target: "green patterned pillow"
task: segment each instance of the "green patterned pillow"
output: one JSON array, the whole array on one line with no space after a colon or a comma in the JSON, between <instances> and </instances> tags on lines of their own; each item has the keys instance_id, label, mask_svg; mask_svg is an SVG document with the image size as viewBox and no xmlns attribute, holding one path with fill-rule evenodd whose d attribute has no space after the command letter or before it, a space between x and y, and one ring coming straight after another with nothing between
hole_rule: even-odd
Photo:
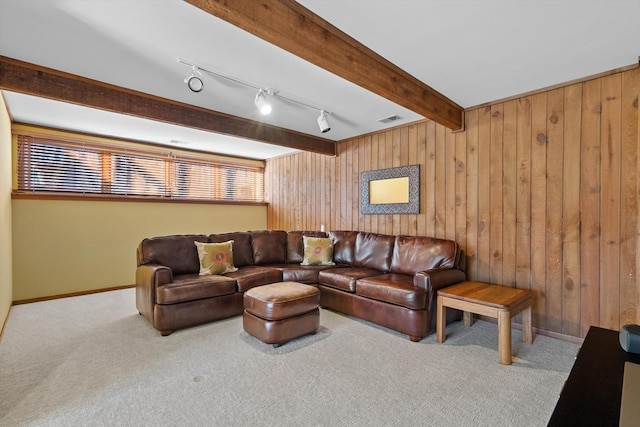
<instances>
[{"instance_id":1,"label":"green patterned pillow","mask_svg":"<svg viewBox=\"0 0 640 427\"><path fill-rule=\"evenodd\" d=\"M304 258L301 265L336 265L332 260L333 254L333 241L329 238L320 238L303 236L304 254Z\"/></svg>"},{"instance_id":2,"label":"green patterned pillow","mask_svg":"<svg viewBox=\"0 0 640 427\"><path fill-rule=\"evenodd\" d=\"M237 271L237 269L234 265L232 248L233 240L221 243L210 243L194 242L197 248L200 265L200 275L219 275L224 273Z\"/></svg>"}]
</instances>

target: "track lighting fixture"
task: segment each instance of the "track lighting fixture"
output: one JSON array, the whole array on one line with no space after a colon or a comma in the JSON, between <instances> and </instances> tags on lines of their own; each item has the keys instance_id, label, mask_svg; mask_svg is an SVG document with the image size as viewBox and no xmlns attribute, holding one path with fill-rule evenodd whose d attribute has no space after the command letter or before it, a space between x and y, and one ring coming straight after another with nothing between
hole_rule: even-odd
<instances>
[{"instance_id":1,"label":"track lighting fixture","mask_svg":"<svg viewBox=\"0 0 640 427\"><path fill-rule=\"evenodd\" d=\"M202 91L204 84L202 79L202 75L194 64L191 69L185 78L184 81L187 85L191 91L196 92L196 93Z\"/></svg>"},{"instance_id":2,"label":"track lighting fixture","mask_svg":"<svg viewBox=\"0 0 640 427\"><path fill-rule=\"evenodd\" d=\"M267 98L267 95L274 97L279 97L295 103L320 112L317 122L321 132L325 133L331 130L327 117L331 112L306 103L296 99L286 96L271 88L263 88L248 82L244 81L203 68L193 63L178 58L178 62L182 63L191 67L191 69L184 80L192 92L201 92L204 86L202 72L215 77L224 79L258 90L257 94L255 95L254 102L261 114L266 115L272 113L272 107Z\"/></svg>"},{"instance_id":3,"label":"track lighting fixture","mask_svg":"<svg viewBox=\"0 0 640 427\"><path fill-rule=\"evenodd\" d=\"M320 114L317 120L321 133L325 133L331 130L331 128L328 121L326 116L326 112L324 110L320 110Z\"/></svg>"},{"instance_id":4,"label":"track lighting fixture","mask_svg":"<svg viewBox=\"0 0 640 427\"><path fill-rule=\"evenodd\" d=\"M262 115L266 115L270 114L272 110L272 106L270 105L266 99L265 92L263 89L259 89L257 94L256 94L254 102L256 106Z\"/></svg>"}]
</instances>

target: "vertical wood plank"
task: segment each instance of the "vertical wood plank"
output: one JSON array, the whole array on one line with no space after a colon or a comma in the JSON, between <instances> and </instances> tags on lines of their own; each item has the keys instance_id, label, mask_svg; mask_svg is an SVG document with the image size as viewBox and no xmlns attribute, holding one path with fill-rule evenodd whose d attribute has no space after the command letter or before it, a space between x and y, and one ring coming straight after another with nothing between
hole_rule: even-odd
<instances>
[{"instance_id":1,"label":"vertical wood plank","mask_svg":"<svg viewBox=\"0 0 640 427\"><path fill-rule=\"evenodd\" d=\"M408 166L409 165L419 164L418 153L418 143L417 136L418 126L412 123L408 128L408 156L406 160ZM408 227L406 233L408 235L417 235L417 226L419 214L408 214L407 217L408 223Z\"/></svg>"},{"instance_id":2,"label":"vertical wood plank","mask_svg":"<svg viewBox=\"0 0 640 427\"><path fill-rule=\"evenodd\" d=\"M385 148L386 152L386 157L387 167L394 167L394 140L393 131L387 131L385 136L386 144ZM393 234L393 215L385 215L385 230L383 234Z\"/></svg>"},{"instance_id":3,"label":"vertical wood plank","mask_svg":"<svg viewBox=\"0 0 640 427\"><path fill-rule=\"evenodd\" d=\"M478 243L478 180L478 130L479 108L474 110L465 112L465 127L467 155L466 154L467 176L467 205L466 232L467 238L465 247L467 260L466 265L467 278L471 280L478 280L478 261L477 257Z\"/></svg>"},{"instance_id":4,"label":"vertical wood plank","mask_svg":"<svg viewBox=\"0 0 640 427\"><path fill-rule=\"evenodd\" d=\"M492 105L491 116L490 167L490 179L489 183L490 187L490 283L504 284L503 277L503 250L502 245L503 223L503 112L504 104L496 104Z\"/></svg>"},{"instance_id":5,"label":"vertical wood plank","mask_svg":"<svg viewBox=\"0 0 640 427\"><path fill-rule=\"evenodd\" d=\"M323 175L324 167L324 161L325 156L315 156L309 153L311 159L315 159L315 173L319 180L315 185L316 190L315 195L316 199L313 206L312 212L307 216L308 220L308 226L313 230L320 231L320 224L325 224L324 215L324 200L326 192L327 181L325 176ZM304 175L302 175L298 178L299 182L304 180Z\"/></svg>"},{"instance_id":6,"label":"vertical wood plank","mask_svg":"<svg viewBox=\"0 0 640 427\"><path fill-rule=\"evenodd\" d=\"M560 332L562 328L562 316L563 294L561 285L562 281L562 194L563 172L564 134L564 87L547 92L547 151L546 214L546 264L545 283L546 305L545 309L546 317L546 329L551 331Z\"/></svg>"},{"instance_id":7,"label":"vertical wood plank","mask_svg":"<svg viewBox=\"0 0 640 427\"><path fill-rule=\"evenodd\" d=\"M436 184L436 124L432 121L428 121L426 127L426 147L425 164L424 179L426 188L424 196L425 202L425 223L426 235L432 238L436 236Z\"/></svg>"},{"instance_id":8,"label":"vertical wood plank","mask_svg":"<svg viewBox=\"0 0 640 427\"><path fill-rule=\"evenodd\" d=\"M309 196L307 189L302 186L298 186L295 191L291 191L291 206L293 207L292 212L292 223L284 230L303 230L303 227L306 226L302 213L302 206L306 206L310 203L312 203L312 197ZM296 180L301 173L301 168L305 167L305 163L309 173L314 174L313 166L307 162L307 155L303 156L291 156L291 179Z\"/></svg>"},{"instance_id":9,"label":"vertical wood plank","mask_svg":"<svg viewBox=\"0 0 640 427\"><path fill-rule=\"evenodd\" d=\"M438 124L436 127L436 144L435 153L436 157L435 200L435 236L438 238L445 238L446 228L446 168L446 129L442 126Z\"/></svg>"},{"instance_id":10,"label":"vertical wood plank","mask_svg":"<svg viewBox=\"0 0 640 427\"><path fill-rule=\"evenodd\" d=\"M581 184L580 199L581 223L581 336L585 336L590 326L599 324L600 300L600 154L601 82L601 79L584 82L583 91L581 162Z\"/></svg>"},{"instance_id":11,"label":"vertical wood plank","mask_svg":"<svg viewBox=\"0 0 640 427\"><path fill-rule=\"evenodd\" d=\"M375 170L382 169L378 166L379 134L374 134L371 139L370 162L370 170ZM378 223L378 215L368 215L370 218L370 231L375 233L379 232Z\"/></svg>"},{"instance_id":12,"label":"vertical wood plank","mask_svg":"<svg viewBox=\"0 0 640 427\"><path fill-rule=\"evenodd\" d=\"M637 267L636 262L636 248L638 216L638 183L637 179L638 157L638 98L640 82L640 70L636 69L632 72L622 74L622 96L621 101L622 137L621 187L621 245L620 268L620 326L634 323L639 309L636 304L638 290L636 286Z\"/></svg>"},{"instance_id":13,"label":"vertical wood plank","mask_svg":"<svg viewBox=\"0 0 640 427\"><path fill-rule=\"evenodd\" d=\"M409 135L412 125L401 127L400 129L400 166L405 166L409 164ZM404 214L399 216L399 234L407 235L411 234L409 228L409 219L410 215Z\"/></svg>"},{"instance_id":14,"label":"vertical wood plank","mask_svg":"<svg viewBox=\"0 0 640 427\"><path fill-rule=\"evenodd\" d=\"M545 317L546 299L545 289L546 255L546 189L547 113L547 93L532 95L532 134L531 163L531 271L531 289L535 294L533 309L533 325L543 329L546 327Z\"/></svg>"},{"instance_id":15,"label":"vertical wood plank","mask_svg":"<svg viewBox=\"0 0 640 427\"><path fill-rule=\"evenodd\" d=\"M503 178L502 195L503 201L502 252L503 265L502 269L503 273L503 277L502 282L508 286L514 287L516 283L516 240L517 174L517 101L504 102L503 113Z\"/></svg>"},{"instance_id":16,"label":"vertical wood plank","mask_svg":"<svg viewBox=\"0 0 640 427\"><path fill-rule=\"evenodd\" d=\"M426 142L426 122L421 122L416 125L417 129L416 131L417 145L417 162L420 166L420 213L417 217L417 235L422 236L427 236L426 223L426 205L425 200L426 194L426 157L427 153Z\"/></svg>"},{"instance_id":17,"label":"vertical wood plank","mask_svg":"<svg viewBox=\"0 0 640 427\"><path fill-rule=\"evenodd\" d=\"M394 128L392 132L393 147L392 162L392 167L398 167L402 165L402 134L400 128ZM401 216L404 215L394 214L392 217L392 229L389 234L397 235L402 234L401 227Z\"/></svg>"},{"instance_id":18,"label":"vertical wood plank","mask_svg":"<svg viewBox=\"0 0 640 427\"><path fill-rule=\"evenodd\" d=\"M455 232L453 237L460 245L464 249L467 245L467 164L467 157L466 134L463 132L454 133L455 141L455 195L454 199L455 203Z\"/></svg>"},{"instance_id":19,"label":"vertical wood plank","mask_svg":"<svg viewBox=\"0 0 640 427\"><path fill-rule=\"evenodd\" d=\"M600 243L601 263L601 282L600 290L601 294L600 319L599 323L605 327L613 329L619 329L620 287L620 272L619 268L620 254L620 175L621 153L621 75L603 77L602 91L601 168L601 239Z\"/></svg>"},{"instance_id":20,"label":"vertical wood plank","mask_svg":"<svg viewBox=\"0 0 640 427\"><path fill-rule=\"evenodd\" d=\"M350 181L350 162L349 160L351 151L350 149L350 142L346 141L338 145L342 148L340 157L341 163L340 168L341 172L340 181L341 202L340 209L340 230L348 230L351 223L351 219L349 215L351 210L350 201L351 203L350 194L351 186L349 185Z\"/></svg>"},{"instance_id":21,"label":"vertical wood plank","mask_svg":"<svg viewBox=\"0 0 640 427\"><path fill-rule=\"evenodd\" d=\"M379 139L378 154L378 161L379 169L383 169L387 167L388 163L387 162L386 146L387 146L386 138L387 134L383 132L377 135ZM377 215L378 224L378 228L377 232L383 235L386 231L386 215Z\"/></svg>"},{"instance_id":22,"label":"vertical wood plank","mask_svg":"<svg viewBox=\"0 0 640 427\"><path fill-rule=\"evenodd\" d=\"M582 102L582 84L576 84L565 88L564 95L564 163L562 193L563 197L562 214L563 221L562 228L563 243L562 250L563 267L562 288L563 296L562 333L572 336L580 336L580 223L580 196L581 143L580 139Z\"/></svg>"},{"instance_id":23,"label":"vertical wood plank","mask_svg":"<svg viewBox=\"0 0 640 427\"><path fill-rule=\"evenodd\" d=\"M478 280L483 281L490 281L490 260L491 256L490 235L490 227L491 223L490 218L491 213L490 196L490 173L491 125L491 107L487 107L480 110L479 115L478 138L478 207L477 268Z\"/></svg>"},{"instance_id":24,"label":"vertical wood plank","mask_svg":"<svg viewBox=\"0 0 640 427\"><path fill-rule=\"evenodd\" d=\"M635 302L630 303L635 306L635 320L630 323L640 324L640 275L637 270L640 266L640 219L637 223L638 226L636 239L636 261L635 293ZM640 147L640 108L639 104L640 92L640 87L637 92L635 100L633 101L633 105L636 110L637 119L636 134L637 146ZM640 161L637 162L636 180L638 184L638 190L636 194L638 198L638 202L640 205ZM636 81L640 81L640 70L634 70Z\"/></svg>"},{"instance_id":25,"label":"vertical wood plank","mask_svg":"<svg viewBox=\"0 0 640 427\"><path fill-rule=\"evenodd\" d=\"M444 237L451 240L455 240L456 222L456 138L450 129L445 129L445 144L444 148L445 152L445 205L444 226L445 230Z\"/></svg>"},{"instance_id":26,"label":"vertical wood plank","mask_svg":"<svg viewBox=\"0 0 640 427\"><path fill-rule=\"evenodd\" d=\"M290 182L291 178L290 169L291 157L285 157L283 164L283 176L286 182ZM292 215L292 211L289 209L283 211L282 217L283 221L283 229L289 226ZM283 201L285 206L290 206L291 200L291 194L292 193L288 192L283 195Z\"/></svg>"},{"instance_id":27,"label":"vertical wood plank","mask_svg":"<svg viewBox=\"0 0 640 427\"><path fill-rule=\"evenodd\" d=\"M317 185L311 185L309 180L305 180L308 184L305 186L298 186L301 190L299 198L304 201L303 192L306 193L307 203L300 206L301 214L301 230L318 230L320 227L315 225L319 218L320 198L322 186L320 180L321 178L319 164L319 157L311 155L311 153L305 153L305 156L298 156L300 159L298 173L295 179L299 182L304 182L302 179L305 173L311 173L311 176L318 177Z\"/></svg>"},{"instance_id":28,"label":"vertical wood plank","mask_svg":"<svg viewBox=\"0 0 640 427\"><path fill-rule=\"evenodd\" d=\"M268 204L266 208L267 212L267 223L269 224L273 222L274 218L274 210L273 196L270 190L272 187L273 189L271 175L272 167L273 166L266 162L264 173L264 201Z\"/></svg>"},{"instance_id":29,"label":"vertical wood plank","mask_svg":"<svg viewBox=\"0 0 640 427\"><path fill-rule=\"evenodd\" d=\"M371 154L370 152L371 136L369 135L361 139L359 154L359 163L357 184L358 188L359 199L360 201L360 176L362 172L371 170L370 167L370 158ZM358 203L357 211L358 213L358 229L366 230L370 230L370 215L364 215L360 207L360 203Z\"/></svg>"},{"instance_id":30,"label":"vertical wood plank","mask_svg":"<svg viewBox=\"0 0 640 427\"><path fill-rule=\"evenodd\" d=\"M532 126L531 97L526 97L518 99L517 108L517 134L516 138L517 164L516 225L516 287L529 290L531 286L531 163Z\"/></svg>"},{"instance_id":31,"label":"vertical wood plank","mask_svg":"<svg viewBox=\"0 0 640 427\"><path fill-rule=\"evenodd\" d=\"M339 221L340 203L340 176L341 172L339 166L339 157L334 157L328 162L329 166L328 167L331 186L331 199L327 202L331 204L328 207L330 214L330 222L328 230L334 230L339 228L338 221Z\"/></svg>"},{"instance_id":32,"label":"vertical wood plank","mask_svg":"<svg viewBox=\"0 0 640 427\"><path fill-rule=\"evenodd\" d=\"M352 148L352 160L351 181L350 185L352 189L350 201L351 201L351 218L352 220L349 226L349 230L361 230L362 228L359 221L360 219L360 184L359 180L360 164L359 165L361 147L360 140L362 139L355 139Z\"/></svg>"}]
</instances>

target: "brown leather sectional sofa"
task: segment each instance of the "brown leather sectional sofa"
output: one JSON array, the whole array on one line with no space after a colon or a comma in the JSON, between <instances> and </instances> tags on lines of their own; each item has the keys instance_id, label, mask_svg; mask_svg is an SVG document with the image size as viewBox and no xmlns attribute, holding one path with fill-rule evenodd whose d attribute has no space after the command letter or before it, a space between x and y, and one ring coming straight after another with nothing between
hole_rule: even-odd
<instances>
[{"instance_id":1,"label":"brown leather sectional sofa","mask_svg":"<svg viewBox=\"0 0 640 427\"><path fill-rule=\"evenodd\" d=\"M200 234L163 236L144 239L137 248L136 291L137 310L163 335L169 335L174 330L241 314L243 310L243 293L252 287L283 281L295 281L320 287L321 306L370 321L408 335L412 341L417 341L435 330L436 290L465 280L464 257L457 243L450 240L410 236L395 236L353 231L335 231L331 232L265 230L205 235ZM233 240L233 260L237 271L220 275L199 276L200 267L195 242L223 242ZM334 241L333 258L335 266L322 265L306 266L300 265L304 257L303 236L316 237L331 237ZM449 321L457 317L454 311L448 310L451 314Z\"/></svg>"}]
</instances>

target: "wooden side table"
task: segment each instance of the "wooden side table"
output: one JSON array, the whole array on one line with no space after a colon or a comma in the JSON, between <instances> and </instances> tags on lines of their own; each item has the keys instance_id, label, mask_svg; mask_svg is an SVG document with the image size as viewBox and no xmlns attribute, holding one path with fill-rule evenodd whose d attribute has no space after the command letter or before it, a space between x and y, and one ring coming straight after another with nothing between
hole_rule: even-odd
<instances>
[{"instance_id":1,"label":"wooden side table","mask_svg":"<svg viewBox=\"0 0 640 427\"><path fill-rule=\"evenodd\" d=\"M445 342L445 311L447 307L462 310L464 314L464 322L467 327L471 325L471 313L496 318L498 323L498 344L499 360L501 364L508 365L512 363L511 348L511 318L522 311L522 318L523 342L532 344L532 333L531 308L533 300L531 291L479 282L465 281L438 291L437 304L437 343Z\"/></svg>"}]
</instances>

